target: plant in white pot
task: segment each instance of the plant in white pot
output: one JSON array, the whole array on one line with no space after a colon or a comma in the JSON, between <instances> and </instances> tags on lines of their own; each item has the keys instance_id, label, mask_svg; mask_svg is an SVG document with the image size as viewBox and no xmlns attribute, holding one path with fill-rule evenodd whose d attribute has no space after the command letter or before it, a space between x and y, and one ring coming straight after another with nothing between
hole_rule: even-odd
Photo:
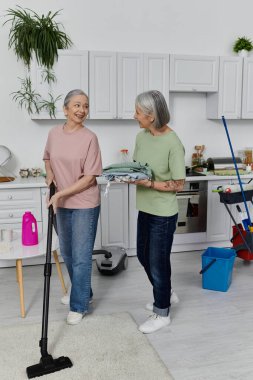
<instances>
[{"instance_id":1,"label":"plant in white pot","mask_svg":"<svg viewBox=\"0 0 253 380\"><path fill-rule=\"evenodd\" d=\"M247 57L248 53L249 52L253 49L253 45L251 40L248 38L244 36L245 37L238 37L233 46L233 51L242 57Z\"/></svg>"}]
</instances>

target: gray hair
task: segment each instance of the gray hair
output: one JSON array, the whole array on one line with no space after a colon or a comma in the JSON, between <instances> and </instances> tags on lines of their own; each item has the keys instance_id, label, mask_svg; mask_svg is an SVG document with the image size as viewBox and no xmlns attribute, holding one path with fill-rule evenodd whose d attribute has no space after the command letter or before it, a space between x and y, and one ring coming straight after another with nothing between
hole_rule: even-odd
<instances>
[{"instance_id":1,"label":"gray hair","mask_svg":"<svg viewBox=\"0 0 253 380\"><path fill-rule=\"evenodd\" d=\"M166 101L162 93L156 90L152 90L150 91L144 92L140 94L136 97L135 106L140 108L145 114L149 115L154 114L154 120L153 124L156 129L160 129L170 121L170 115Z\"/></svg>"},{"instance_id":2,"label":"gray hair","mask_svg":"<svg viewBox=\"0 0 253 380\"><path fill-rule=\"evenodd\" d=\"M68 105L68 104L73 96L82 95L84 95L88 100L89 102L89 98L87 94L83 91L79 89L73 89L75 90L71 90L66 96L64 100L64 107L67 107Z\"/></svg>"}]
</instances>

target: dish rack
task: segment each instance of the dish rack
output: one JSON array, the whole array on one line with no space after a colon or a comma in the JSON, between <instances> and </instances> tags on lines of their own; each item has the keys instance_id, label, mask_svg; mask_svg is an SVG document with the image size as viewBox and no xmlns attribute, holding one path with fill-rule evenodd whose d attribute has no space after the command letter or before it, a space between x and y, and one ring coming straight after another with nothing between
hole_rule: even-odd
<instances>
[{"instance_id":1,"label":"dish rack","mask_svg":"<svg viewBox=\"0 0 253 380\"><path fill-rule=\"evenodd\" d=\"M8 174L4 168L3 167L8 163L12 156L11 152L6 146L2 145L0 145L0 183L3 182L9 182L14 180L15 178L15 177L7 175Z\"/></svg>"}]
</instances>

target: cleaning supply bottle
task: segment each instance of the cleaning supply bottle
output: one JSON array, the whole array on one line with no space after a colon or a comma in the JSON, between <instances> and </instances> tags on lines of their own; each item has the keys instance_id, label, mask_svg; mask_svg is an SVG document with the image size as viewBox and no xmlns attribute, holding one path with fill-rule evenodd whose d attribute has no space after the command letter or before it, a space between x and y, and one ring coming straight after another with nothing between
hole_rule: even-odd
<instances>
[{"instance_id":1,"label":"cleaning supply bottle","mask_svg":"<svg viewBox=\"0 0 253 380\"><path fill-rule=\"evenodd\" d=\"M38 243L38 233L37 222L33 214L29 211L28 211L23 214L22 223L22 244L26 246L30 246L39 244Z\"/></svg>"}]
</instances>

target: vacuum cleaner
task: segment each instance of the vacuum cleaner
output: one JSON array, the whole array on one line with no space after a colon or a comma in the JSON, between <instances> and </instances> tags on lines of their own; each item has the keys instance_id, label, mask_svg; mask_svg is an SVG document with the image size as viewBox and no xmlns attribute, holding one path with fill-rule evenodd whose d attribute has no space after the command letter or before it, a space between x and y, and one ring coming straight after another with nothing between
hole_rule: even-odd
<instances>
[{"instance_id":1,"label":"vacuum cleaner","mask_svg":"<svg viewBox=\"0 0 253 380\"><path fill-rule=\"evenodd\" d=\"M96 264L98 269L101 274L106 275L113 275L118 273L122 270L126 270L128 266L128 258L126 252L126 251L123 247L113 246L107 246L109 247L104 248L103 246L101 250L95 250L93 251L93 255L99 255L96 259Z\"/></svg>"},{"instance_id":2,"label":"vacuum cleaner","mask_svg":"<svg viewBox=\"0 0 253 380\"><path fill-rule=\"evenodd\" d=\"M42 332L41 339L39 343L41 354L41 358L39 363L26 368L26 372L29 379L32 378L41 376L55 372L63 369L72 367L73 365L71 361L68 357L62 356L55 359L49 354L47 350L48 334L48 324L49 302L50 284L50 280L52 268L51 259L52 237L53 222L54 216L53 206L51 205L48 212L48 220L47 243L46 258L46 262L44 266L44 288L43 305L42 328ZM50 186L50 199L55 193L55 185L52 183Z\"/></svg>"}]
</instances>

